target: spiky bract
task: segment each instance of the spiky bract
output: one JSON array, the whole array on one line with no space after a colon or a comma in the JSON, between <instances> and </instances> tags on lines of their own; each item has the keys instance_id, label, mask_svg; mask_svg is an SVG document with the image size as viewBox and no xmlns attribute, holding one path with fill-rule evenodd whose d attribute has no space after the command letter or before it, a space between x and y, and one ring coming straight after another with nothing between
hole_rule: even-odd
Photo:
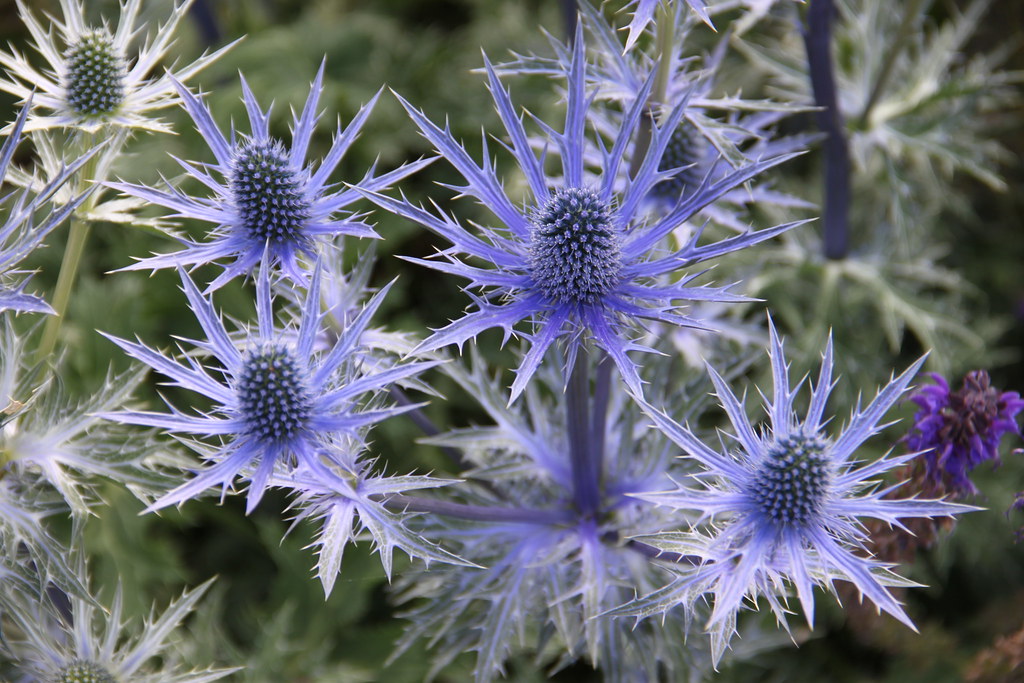
<instances>
[{"instance_id":1,"label":"spiky bract","mask_svg":"<svg viewBox=\"0 0 1024 683\"><path fill-rule=\"evenodd\" d=\"M323 351L314 350L324 316L320 310L320 270L318 265L302 304L300 320L279 330L272 309L270 273L264 266L257 277L257 330L230 337L209 299L201 294L187 274L181 273L184 292L207 338L193 343L218 365L206 367L190 357L179 363L143 345L111 337L125 352L170 378L175 385L197 392L215 402L211 413L188 414L175 410L169 414L135 411L105 413L110 420L162 428L171 432L218 440L215 444L193 442L209 465L200 469L196 477L160 498L149 509L157 509L186 501L217 485L225 489L240 476L249 482L247 508L250 512L260 500L274 471L286 474L301 465L318 470L325 450L325 440L331 435L354 435L359 429L403 410L399 408L363 409L363 401L393 382L405 379L436 363L428 362L396 363L381 370L361 363L362 335L389 288L379 291L357 318Z\"/></svg>"}]
</instances>

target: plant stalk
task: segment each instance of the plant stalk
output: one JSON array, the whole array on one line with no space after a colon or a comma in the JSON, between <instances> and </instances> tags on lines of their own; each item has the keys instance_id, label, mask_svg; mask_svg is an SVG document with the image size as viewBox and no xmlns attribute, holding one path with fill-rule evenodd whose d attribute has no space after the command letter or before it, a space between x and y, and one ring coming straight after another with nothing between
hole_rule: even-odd
<instances>
[{"instance_id":1,"label":"plant stalk","mask_svg":"<svg viewBox=\"0 0 1024 683\"><path fill-rule=\"evenodd\" d=\"M803 35L808 62L809 72L815 103L820 109L816 115L819 127L826 135L824 144L825 170L823 251L826 258L835 260L844 259L849 253L850 160L842 116L839 110L831 51L831 25L835 12L832 0L811 0L807 18L807 25Z\"/></svg>"},{"instance_id":2,"label":"plant stalk","mask_svg":"<svg viewBox=\"0 0 1024 683\"><path fill-rule=\"evenodd\" d=\"M43 331L41 343L36 351L36 359L40 363L53 353L62 324L65 317L90 228L90 223L72 214L69 219L69 233L68 240L64 253L52 304L56 314L47 318Z\"/></svg>"},{"instance_id":3,"label":"plant stalk","mask_svg":"<svg viewBox=\"0 0 1024 683\"><path fill-rule=\"evenodd\" d=\"M581 349L577 354L569 380L567 391L567 419L574 499L578 510L583 516L592 516L597 512L600 501L600 477L602 453L595 449L591 437L589 356Z\"/></svg>"}]
</instances>

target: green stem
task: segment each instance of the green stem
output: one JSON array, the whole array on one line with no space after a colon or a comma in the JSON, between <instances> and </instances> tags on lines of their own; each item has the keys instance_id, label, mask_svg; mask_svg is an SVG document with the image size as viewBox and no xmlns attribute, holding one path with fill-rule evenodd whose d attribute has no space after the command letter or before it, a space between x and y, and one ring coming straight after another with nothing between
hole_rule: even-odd
<instances>
[{"instance_id":1,"label":"green stem","mask_svg":"<svg viewBox=\"0 0 1024 683\"><path fill-rule=\"evenodd\" d=\"M657 10L656 25L656 46L658 61L656 76L649 102L649 107L652 111L656 106L667 104L668 85L671 79L676 22L676 9L674 4L662 2Z\"/></svg>"},{"instance_id":2,"label":"green stem","mask_svg":"<svg viewBox=\"0 0 1024 683\"><path fill-rule=\"evenodd\" d=\"M91 192L84 202L69 218L69 233L53 298L52 306L56 314L47 318L43 331L41 342L36 351L36 360L41 363L54 351L66 313L91 226L86 217L95 209L99 197L97 186L105 181L111 164L101 161L101 157L108 159L117 155L127 140L127 132L119 130L102 133L102 140L94 134L73 137L69 146L81 155L95 149L99 145L106 145L105 149L91 157L80 170L75 195Z\"/></svg>"},{"instance_id":3,"label":"green stem","mask_svg":"<svg viewBox=\"0 0 1024 683\"><path fill-rule=\"evenodd\" d=\"M648 100L645 104L646 114L641 119L629 171L630 177L635 177L645 157L651 140L652 126L657 114L657 109L666 102L671 73L676 18L674 6L669 3L662 3L657 10L656 25L656 43L658 58L655 82Z\"/></svg>"},{"instance_id":4,"label":"green stem","mask_svg":"<svg viewBox=\"0 0 1024 683\"><path fill-rule=\"evenodd\" d=\"M89 222L77 217L73 214L69 220L70 226L68 241L63 257L52 305L56 313L48 318L44 327L42 340L37 350L37 361L41 362L53 352L67 309L90 228Z\"/></svg>"}]
</instances>

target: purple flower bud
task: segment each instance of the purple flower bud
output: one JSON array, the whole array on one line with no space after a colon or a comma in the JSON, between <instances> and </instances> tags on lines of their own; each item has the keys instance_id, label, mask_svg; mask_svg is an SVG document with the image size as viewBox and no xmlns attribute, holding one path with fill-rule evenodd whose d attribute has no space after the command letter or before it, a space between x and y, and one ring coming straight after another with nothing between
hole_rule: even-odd
<instances>
[{"instance_id":1,"label":"purple flower bud","mask_svg":"<svg viewBox=\"0 0 1024 683\"><path fill-rule=\"evenodd\" d=\"M999 442L1004 433L1022 434L1014 417L1024 406L1024 402L1016 392L1002 392L991 386L989 375L984 369L966 373L960 390L953 392L943 377L934 373L930 375L937 384L922 387L911 399L921 407L915 416L915 424L906 437L906 443L911 450L920 452L925 464L925 477L929 486L947 490L958 496L973 494L978 491L968 477L968 473L980 463L991 460L999 464Z\"/></svg>"}]
</instances>

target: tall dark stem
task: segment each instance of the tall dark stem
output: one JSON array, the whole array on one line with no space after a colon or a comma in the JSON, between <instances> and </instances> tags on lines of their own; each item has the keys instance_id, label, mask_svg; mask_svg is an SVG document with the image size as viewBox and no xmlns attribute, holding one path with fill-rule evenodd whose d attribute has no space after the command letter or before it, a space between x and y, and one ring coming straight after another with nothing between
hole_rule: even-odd
<instances>
[{"instance_id":1,"label":"tall dark stem","mask_svg":"<svg viewBox=\"0 0 1024 683\"><path fill-rule=\"evenodd\" d=\"M904 15L894 41L885 52L884 62L878 73L874 84L860 116L860 122L862 126L868 126L871 112L887 85L898 56L909 37L913 34L915 26L925 4L926 0L909 0L906 6Z\"/></svg>"},{"instance_id":2,"label":"tall dark stem","mask_svg":"<svg viewBox=\"0 0 1024 683\"><path fill-rule=\"evenodd\" d=\"M578 13L577 0L560 0L561 9L567 42L571 45L574 41L578 19Z\"/></svg>"},{"instance_id":3,"label":"tall dark stem","mask_svg":"<svg viewBox=\"0 0 1024 683\"><path fill-rule=\"evenodd\" d=\"M831 51L831 25L835 12L832 0L811 0L804 35L811 84L816 105L821 108L817 113L818 126L826 135L824 146L825 165L824 228L824 255L830 259L844 259L849 252L850 163L842 116L838 108L837 95Z\"/></svg>"},{"instance_id":4,"label":"tall dark stem","mask_svg":"<svg viewBox=\"0 0 1024 683\"><path fill-rule=\"evenodd\" d=\"M593 449L591 429L589 362L588 355L584 349L579 349L570 376L567 393L567 418L574 498L580 513L586 516L596 513L600 500L599 484L600 480L600 459L602 454Z\"/></svg>"}]
</instances>

